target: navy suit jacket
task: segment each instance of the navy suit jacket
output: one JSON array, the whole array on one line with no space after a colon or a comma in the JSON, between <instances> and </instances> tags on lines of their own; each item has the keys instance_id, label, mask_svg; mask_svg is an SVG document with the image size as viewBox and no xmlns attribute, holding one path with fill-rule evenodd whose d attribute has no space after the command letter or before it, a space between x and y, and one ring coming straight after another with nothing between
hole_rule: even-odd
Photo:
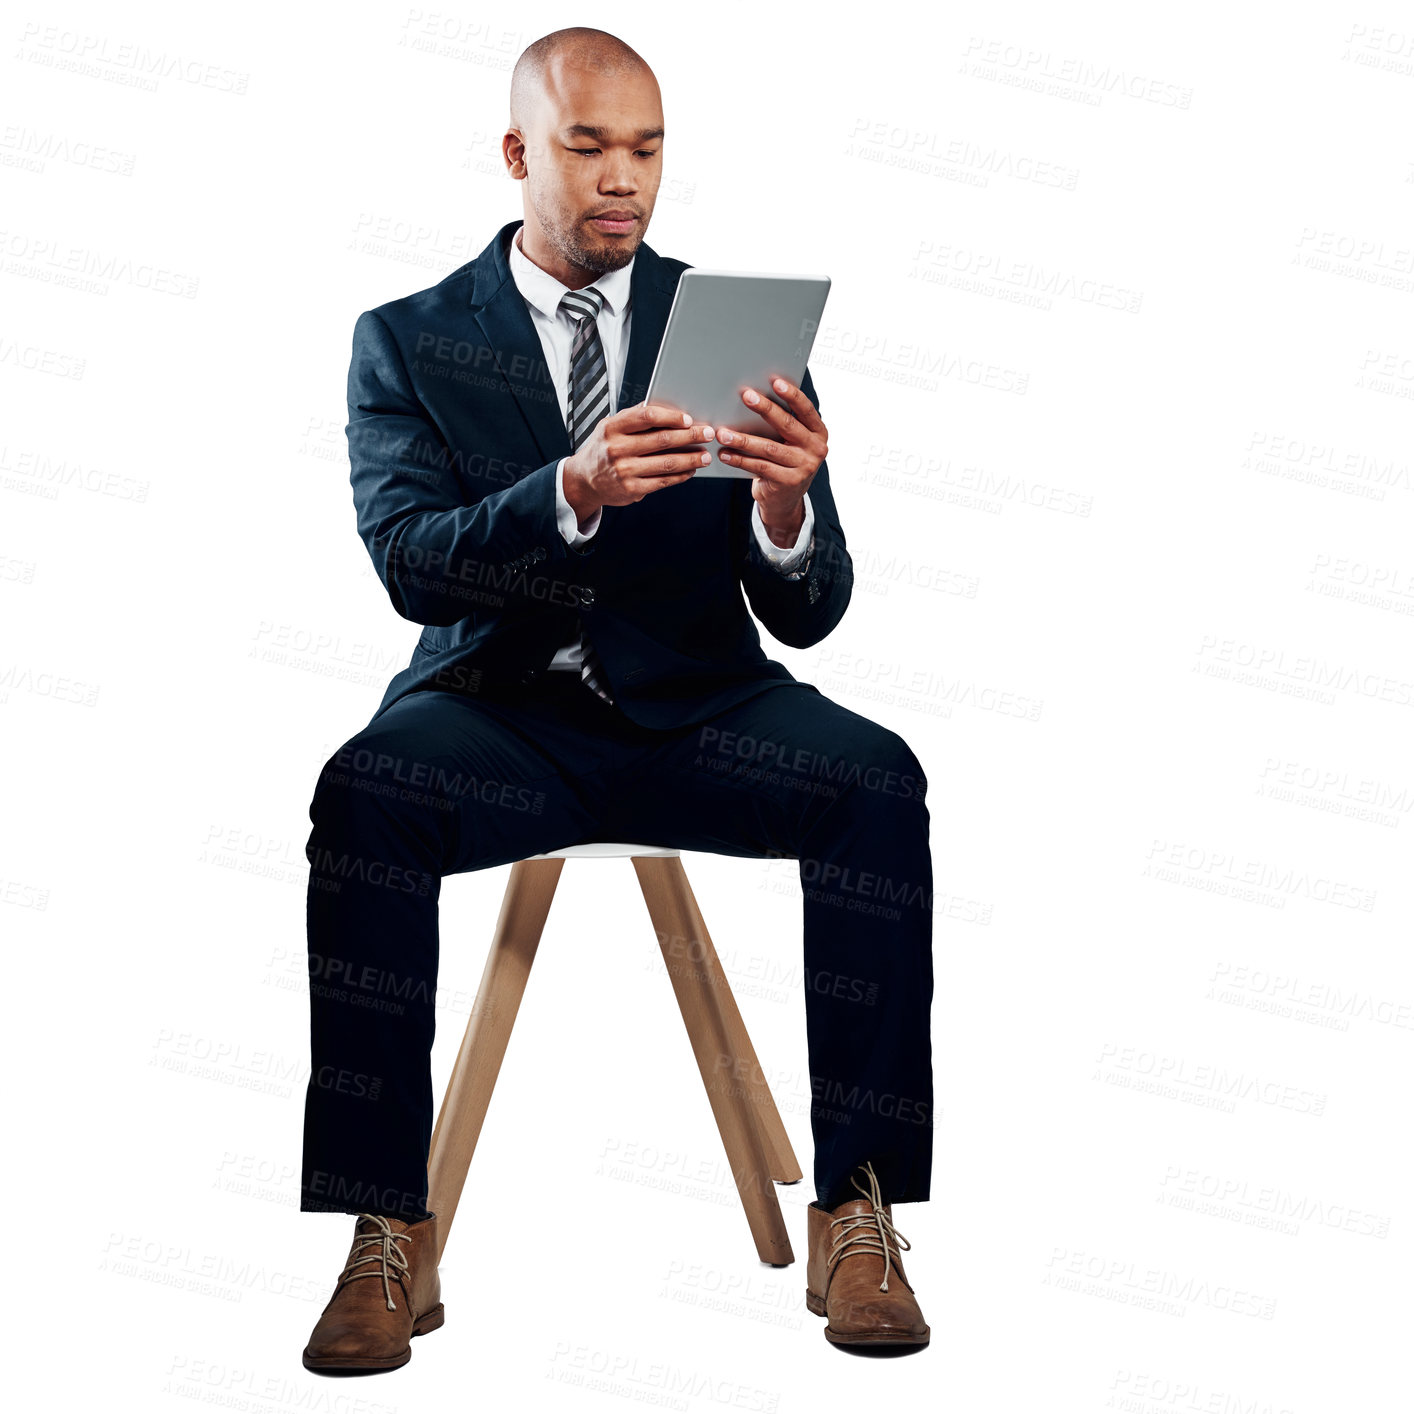
<instances>
[{"instance_id":1,"label":"navy suit jacket","mask_svg":"<svg viewBox=\"0 0 1414 1414\"><path fill-rule=\"evenodd\" d=\"M643 726L667 728L693 723L794 677L766 655L745 602L777 640L802 649L822 640L840 620L851 598L852 568L823 462L810 486L816 548L805 576L789 580L764 558L752 532L750 482L734 478L692 479L623 506L604 505L598 531L583 547L568 547L556 523L556 465L572 449L540 338L510 271L507 250L519 220L505 224L482 253L432 287L362 313L356 322L348 384L348 441L358 530L397 613L425 627L408 665L392 679L373 719L408 693L433 689L494 698L504 687L542 680L556 649L572 638L582 617L620 709ZM640 243L631 275L632 324L617 408L643 401L684 262L667 259ZM818 407L807 369L800 386Z\"/></svg>"}]
</instances>

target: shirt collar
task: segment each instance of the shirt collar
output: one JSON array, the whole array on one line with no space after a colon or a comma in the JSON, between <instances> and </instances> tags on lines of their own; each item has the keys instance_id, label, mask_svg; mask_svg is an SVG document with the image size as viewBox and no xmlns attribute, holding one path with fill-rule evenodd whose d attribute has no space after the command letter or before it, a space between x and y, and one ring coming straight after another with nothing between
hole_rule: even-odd
<instances>
[{"instance_id":1,"label":"shirt collar","mask_svg":"<svg viewBox=\"0 0 1414 1414\"><path fill-rule=\"evenodd\" d=\"M561 301L570 288L536 265L520 248L519 241L523 225L513 231L509 253L510 269L518 289L527 301L553 320L557 317ZM627 265L600 275L591 282L602 295L605 308L612 315L620 314L628 302L632 269L637 254Z\"/></svg>"}]
</instances>

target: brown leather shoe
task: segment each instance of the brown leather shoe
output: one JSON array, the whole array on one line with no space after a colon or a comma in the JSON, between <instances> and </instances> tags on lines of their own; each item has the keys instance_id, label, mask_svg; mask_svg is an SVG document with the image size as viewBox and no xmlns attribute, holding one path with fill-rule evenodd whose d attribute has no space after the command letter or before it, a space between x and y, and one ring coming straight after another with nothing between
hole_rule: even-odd
<instances>
[{"instance_id":1,"label":"brown leather shoe","mask_svg":"<svg viewBox=\"0 0 1414 1414\"><path fill-rule=\"evenodd\" d=\"M835 1344L881 1346L898 1345L921 1346L929 1343L930 1331L903 1271L899 1249L907 1250L911 1244L893 1228L890 1205L884 1203L871 1164L860 1166L868 1181L867 1189L852 1177L851 1182L866 1197L847 1201L830 1211L812 1203L808 1206L807 1308L814 1314L828 1317L825 1338Z\"/></svg>"},{"instance_id":2,"label":"brown leather shoe","mask_svg":"<svg viewBox=\"0 0 1414 1414\"><path fill-rule=\"evenodd\" d=\"M375 1214L359 1213L348 1261L304 1351L303 1364L309 1370L381 1370L401 1367L411 1358L410 1338L439 1328L444 1320L437 1263L436 1214L412 1224Z\"/></svg>"}]
</instances>

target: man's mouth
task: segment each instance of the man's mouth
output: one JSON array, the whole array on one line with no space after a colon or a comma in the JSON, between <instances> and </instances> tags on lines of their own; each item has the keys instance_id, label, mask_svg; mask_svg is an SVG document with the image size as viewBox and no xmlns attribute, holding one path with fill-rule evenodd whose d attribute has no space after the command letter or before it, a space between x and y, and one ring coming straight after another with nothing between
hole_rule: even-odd
<instances>
[{"instance_id":1,"label":"man's mouth","mask_svg":"<svg viewBox=\"0 0 1414 1414\"><path fill-rule=\"evenodd\" d=\"M631 212L617 211L607 213L591 218L592 223L599 229L607 233L626 233L632 230L638 218Z\"/></svg>"}]
</instances>

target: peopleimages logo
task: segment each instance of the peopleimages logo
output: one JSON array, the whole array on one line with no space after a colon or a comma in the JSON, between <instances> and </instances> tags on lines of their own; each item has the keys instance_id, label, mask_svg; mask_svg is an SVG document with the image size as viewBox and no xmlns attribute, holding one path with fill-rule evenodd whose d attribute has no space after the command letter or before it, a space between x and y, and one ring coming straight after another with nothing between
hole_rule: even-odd
<instances>
[{"instance_id":1,"label":"peopleimages logo","mask_svg":"<svg viewBox=\"0 0 1414 1414\"><path fill-rule=\"evenodd\" d=\"M740 761L749 761L756 765L768 765L775 770L805 775L839 785L861 785L868 790L879 790L905 798L922 799L926 793L926 777L872 764L866 765L844 756L836 757L804 747L791 747L787 744L712 727L703 727L699 734L698 747Z\"/></svg>"}]
</instances>

